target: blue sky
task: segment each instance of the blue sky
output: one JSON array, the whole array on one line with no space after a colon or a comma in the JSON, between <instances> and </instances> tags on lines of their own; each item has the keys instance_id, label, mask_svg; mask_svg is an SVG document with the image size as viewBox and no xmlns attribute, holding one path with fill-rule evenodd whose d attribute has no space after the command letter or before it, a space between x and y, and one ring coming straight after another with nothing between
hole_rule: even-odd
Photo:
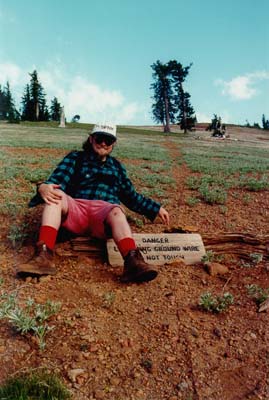
<instances>
[{"instance_id":1,"label":"blue sky","mask_svg":"<svg viewBox=\"0 0 269 400\"><path fill-rule=\"evenodd\" d=\"M209 121L215 112L227 123L261 122L263 112L269 119L269 0L263 0L184 0L75 0L45 0L0 0L0 84L4 85L8 79L18 108L23 90L30 79L28 73L36 69L47 96L48 105L54 96L64 105L67 119L79 113L82 122L111 122L136 125L152 124L151 106L152 102L150 86L153 81L151 65L158 60L164 63L174 58L185 66L193 63L184 86L189 93L199 122Z\"/></svg>"}]
</instances>

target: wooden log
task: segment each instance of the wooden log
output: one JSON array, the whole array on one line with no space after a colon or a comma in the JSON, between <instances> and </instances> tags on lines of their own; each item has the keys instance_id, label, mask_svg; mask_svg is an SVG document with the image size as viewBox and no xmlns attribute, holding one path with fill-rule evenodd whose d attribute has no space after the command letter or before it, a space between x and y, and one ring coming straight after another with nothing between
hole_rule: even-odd
<instances>
[{"instance_id":1,"label":"wooden log","mask_svg":"<svg viewBox=\"0 0 269 400\"><path fill-rule=\"evenodd\" d=\"M264 260L269 260L269 235L257 235L255 236L251 234L224 232L220 232L213 234L203 234L202 237L206 250L211 250L218 254L229 254L246 259L251 259L251 256L256 253L262 255Z\"/></svg>"},{"instance_id":2,"label":"wooden log","mask_svg":"<svg viewBox=\"0 0 269 400\"><path fill-rule=\"evenodd\" d=\"M256 236L249 234L225 232L219 232L221 233L208 234L204 234L202 235L203 241L207 246L207 244L222 243L228 242L237 243L246 243L254 245L262 244L267 245L265 244L269 245L269 235L256 235Z\"/></svg>"},{"instance_id":3,"label":"wooden log","mask_svg":"<svg viewBox=\"0 0 269 400\"><path fill-rule=\"evenodd\" d=\"M216 232L218 233L202 234L202 240L205 250L211 250L217 254L229 254L241 258L250 259L252 254L261 254L264 260L269 260L269 235L255 235L247 233L233 232ZM70 254L70 251L75 255L83 254L96 259L105 260L106 261L108 256L106 246L106 241L97 240L89 237L78 237L70 240L71 250L65 254ZM151 234L134 234L136 239L144 237ZM153 237L157 238L157 234L153 234ZM145 247L144 242L139 245ZM181 233L172 235L183 235ZM180 232L184 232L183 228ZM159 234L163 236L167 234ZM147 261L151 262L154 260L149 260Z\"/></svg>"}]
</instances>

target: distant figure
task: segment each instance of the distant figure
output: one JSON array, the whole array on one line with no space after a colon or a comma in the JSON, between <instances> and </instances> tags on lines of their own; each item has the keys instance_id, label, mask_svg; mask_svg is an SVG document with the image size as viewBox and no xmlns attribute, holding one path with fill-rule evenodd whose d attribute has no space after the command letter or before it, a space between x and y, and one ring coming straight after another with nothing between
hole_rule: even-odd
<instances>
[{"instance_id":1,"label":"distant figure","mask_svg":"<svg viewBox=\"0 0 269 400\"><path fill-rule=\"evenodd\" d=\"M60 123L59 127L64 128L65 128L65 118L64 107L61 107Z\"/></svg>"},{"instance_id":2,"label":"distant figure","mask_svg":"<svg viewBox=\"0 0 269 400\"><path fill-rule=\"evenodd\" d=\"M225 136L226 131L226 127L224 123L223 125L222 122L221 117L219 117L215 114L214 113L214 118L212 119L210 124L206 129L206 131L212 131L213 129L212 137L220 138L225 139L226 135Z\"/></svg>"}]
</instances>

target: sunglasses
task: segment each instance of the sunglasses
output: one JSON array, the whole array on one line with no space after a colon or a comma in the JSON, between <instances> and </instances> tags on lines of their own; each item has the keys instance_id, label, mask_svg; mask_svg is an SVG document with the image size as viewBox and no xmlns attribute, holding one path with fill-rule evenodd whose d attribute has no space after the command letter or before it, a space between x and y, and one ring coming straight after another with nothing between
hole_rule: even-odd
<instances>
[{"instance_id":1,"label":"sunglasses","mask_svg":"<svg viewBox=\"0 0 269 400\"><path fill-rule=\"evenodd\" d=\"M112 137L106 135L98 134L99 135L94 135L94 140L96 144L100 144L104 142L106 144L104 145L111 146L115 141L116 140Z\"/></svg>"}]
</instances>

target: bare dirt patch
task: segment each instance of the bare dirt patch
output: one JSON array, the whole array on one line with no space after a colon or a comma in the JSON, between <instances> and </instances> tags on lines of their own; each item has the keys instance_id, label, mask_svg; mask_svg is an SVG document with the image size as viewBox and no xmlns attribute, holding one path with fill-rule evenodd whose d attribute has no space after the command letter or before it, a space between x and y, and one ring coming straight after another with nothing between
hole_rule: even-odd
<instances>
[{"instance_id":1,"label":"bare dirt patch","mask_svg":"<svg viewBox=\"0 0 269 400\"><path fill-rule=\"evenodd\" d=\"M27 258L33 249L34 237L30 235L27 247L15 252L9 247L6 235L9 221L3 218L1 229L1 269L4 282L0 287L2 291L18 290L21 301L29 297L42 304L48 299L62 302L61 311L51 320L55 328L47 334L46 349L42 352L31 335L23 336L15 332L8 323L0 322L0 382L21 371L46 365L50 370L59 372L77 400L95 399L124 400L212 400L269 399L269 346L268 312L259 313L256 303L247 293L246 285L255 284L265 288L269 287L269 266L266 258L253 266L232 256L225 256L223 263L228 269L228 274L212 276L206 271L203 265L187 266L178 262L161 267L158 279L149 283L124 285L119 282L121 268L113 268L105 263L98 263L86 256L74 257L56 257L58 272L56 276L37 279L29 278L25 281L16 279L13 270L14 263ZM194 226L201 235L221 231L248 232L255 234L268 234L269 220L268 216L269 204L268 192L251 193L251 199L243 206L239 196L229 196L224 215L220 206L201 203L194 207L187 206L185 199L190 195L184 183L190 172L184 163L179 167L176 161L180 156L168 138L165 144L174 160L173 174L176 184L170 187L168 209L171 215L171 227ZM201 294L206 292L221 294L229 291L234 297L234 303L225 313L213 314L201 310L198 305ZM137 232L163 232L164 228L158 221L154 224L146 223L141 229L134 225L133 230ZM28 217L31 222L31 234L38 225L40 209L29 211ZM57 244L62 248L67 244ZM30 150L37 153L43 150Z\"/></svg>"}]
</instances>

